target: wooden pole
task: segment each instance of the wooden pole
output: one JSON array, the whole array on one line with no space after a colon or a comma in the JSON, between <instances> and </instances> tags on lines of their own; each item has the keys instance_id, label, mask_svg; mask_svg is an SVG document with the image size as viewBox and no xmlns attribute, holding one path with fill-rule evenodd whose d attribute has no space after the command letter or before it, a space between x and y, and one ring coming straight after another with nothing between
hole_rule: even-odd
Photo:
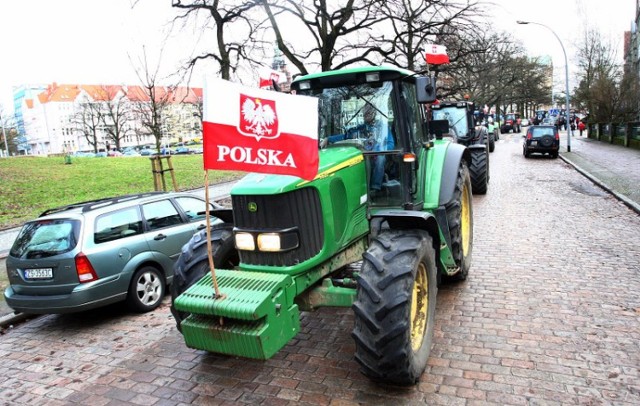
<instances>
[{"instance_id":1,"label":"wooden pole","mask_svg":"<svg viewBox=\"0 0 640 406\"><path fill-rule=\"evenodd\" d=\"M212 280L214 287L214 299L223 299L226 295L221 294L218 286L215 271L212 252L211 233L211 228L209 204L209 186L208 171L209 170L205 169L205 197L207 208L205 216L206 220L207 238L207 244L208 256L209 264L212 276Z\"/></svg>"}]
</instances>

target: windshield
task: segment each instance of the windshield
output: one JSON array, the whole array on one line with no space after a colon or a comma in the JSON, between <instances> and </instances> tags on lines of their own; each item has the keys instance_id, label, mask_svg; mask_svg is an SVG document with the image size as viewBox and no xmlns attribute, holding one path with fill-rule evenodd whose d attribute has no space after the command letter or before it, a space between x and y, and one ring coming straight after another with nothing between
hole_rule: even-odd
<instances>
[{"instance_id":1,"label":"windshield","mask_svg":"<svg viewBox=\"0 0 640 406\"><path fill-rule=\"evenodd\" d=\"M449 132L456 137L465 137L467 133L466 109L454 107L444 107L446 108L433 109L433 120L447 120L449 124Z\"/></svg>"},{"instance_id":2,"label":"windshield","mask_svg":"<svg viewBox=\"0 0 640 406\"><path fill-rule=\"evenodd\" d=\"M364 151L384 151L393 150L397 144L392 130L394 116L391 96L392 88L392 82L385 82L377 85L364 84L322 89L312 95L319 97L319 135L321 147L349 145L355 146Z\"/></svg>"}]
</instances>

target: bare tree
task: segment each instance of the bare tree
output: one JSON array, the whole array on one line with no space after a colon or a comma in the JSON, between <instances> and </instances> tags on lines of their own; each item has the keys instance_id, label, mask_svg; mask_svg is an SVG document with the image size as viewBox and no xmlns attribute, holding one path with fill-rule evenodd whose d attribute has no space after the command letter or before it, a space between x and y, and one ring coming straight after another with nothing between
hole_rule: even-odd
<instances>
[{"instance_id":1,"label":"bare tree","mask_svg":"<svg viewBox=\"0 0 640 406\"><path fill-rule=\"evenodd\" d=\"M5 113L2 105L0 105L0 124L1 130L0 137L0 151L8 156L17 152L17 145L18 141L17 138L18 134L15 128L15 118Z\"/></svg>"},{"instance_id":2,"label":"bare tree","mask_svg":"<svg viewBox=\"0 0 640 406\"><path fill-rule=\"evenodd\" d=\"M370 30L384 18L379 11L379 6L384 0L348 0L341 5L327 0L260 0L275 35L278 48L283 54L298 70L302 74L307 74L312 66L317 66L323 71L341 68L361 62L371 64L377 49L373 43L366 44L368 37L364 35L365 31Z\"/></svg>"},{"instance_id":3,"label":"bare tree","mask_svg":"<svg viewBox=\"0 0 640 406\"><path fill-rule=\"evenodd\" d=\"M71 120L76 127L76 131L82 134L93 149L96 154L98 152L100 128L103 128L102 109L101 102L95 102L91 100L87 96L83 96L79 103L77 105L77 109Z\"/></svg>"},{"instance_id":4,"label":"bare tree","mask_svg":"<svg viewBox=\"0 0 640 406\"><path fill-rule=\"evenodd\" d=\"M622 67L616 61L616 48L595 29L587 28L578 47L579 82L574 94L574 103L581 108L586 109L592 122L606 122L632 120L638 117L638 89L637 76L630 73L624 75Z\"/></svg>"},{"instance_id":5,"label":"bare tree","mask_svg":"<svg viewBox=\"0 0 640 406\"><path fill-rule=\"evenodd\" d=\"M470 28L476 27L483 12L478 1L472 0L427 0L421 1L399 0L391 0L378 3L382 20L377 29L380 34L371 35L371 40L367 44L374 42L377 51L382 57L384 62L416 71L425 68L424 53L426 44L437 42L453 42L444 40L450 36L465 39ZM458 47L458 55L453 55L453 61L464 56L461 52L466 48Z\"/></svg>"},{"instance_id":6,"label":"bare tree","mask_svg":"<svg viewBox=\"0 0 640 406\"><path fill-rule=\"evenodd\" d=\"M184 69L184 74L189 75L198 63L205 60L214 60L219 67L219 73L223 79L229 80L243 62L258 66L263 55L261 51L264 43L261 37L262 27L259 21L253 18L251 12L260 5L260 0L251 0L247 1L235 0L173 0L172 6L183 11L174 21L176 25L184 27L195 22L200 23L199 17L204 16L203 30L207 30L209 26L213 29L213 41L209 40L208 43L214 43L215 47L190 59Z\"/></svg>"},{"instance_id":7,"label":"bare tree","mask_svg":"<svg viewBox=\"0 0 640 406\"><path fill-rule=\"evenodd\" d=\"M142 94L135 95L131 94L130 99L134 99L132 113L138 120L142 127L139 131L146 135L152 135L155 140L156 151L160 152L162 141L165 113L170 104L171 96L171 88L164 87L159 85L158 72L161 64L159 62L153 71L149 65L145 50L143 49L143 56L138 66L135 70L141 84Z\"/></svg>"},{"instance_id":8,"label":"bare tree","mask_svg":"<svg viewBox=\"0 0 640 406\"><path fill-rule=\"evenodd\" d=\"M106 134L106 138L113 143L116 149L120 149L122 142L126 136L135 133L131 124L134 119L133 112L129 103L127 101L126 94L121 86L102 86L100 89L100 98L103 103L103 112L101 116Z\"/></svg>"}]
</instances>

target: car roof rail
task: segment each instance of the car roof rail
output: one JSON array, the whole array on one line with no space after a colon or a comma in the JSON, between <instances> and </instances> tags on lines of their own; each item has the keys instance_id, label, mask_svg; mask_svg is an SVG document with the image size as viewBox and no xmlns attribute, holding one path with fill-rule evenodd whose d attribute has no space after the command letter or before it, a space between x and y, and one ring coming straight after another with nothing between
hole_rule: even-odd
<instances>
[{"instance_id":1,"label":"car roof rail","mask_svg":"<svg viewBox=\"0 0 640 406\"><path fill-rule=\"evenodd\" d=\"M119 203L139 198L147 197L165 194L167 193L163 191L156 191L152 192L149 192L134 194L111 197L97 199L75 203L54 208L48 209L41 213L39 217L42 217L46 215L64 211L77 208L82 208L83 213L110 205Z\"/></svg>"}]
</instances>

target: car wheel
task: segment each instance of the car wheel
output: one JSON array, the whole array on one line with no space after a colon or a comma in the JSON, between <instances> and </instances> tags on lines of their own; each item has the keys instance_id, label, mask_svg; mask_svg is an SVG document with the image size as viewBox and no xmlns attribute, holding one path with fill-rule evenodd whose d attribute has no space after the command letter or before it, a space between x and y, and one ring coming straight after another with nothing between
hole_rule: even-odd
<instances>
[{"instance_id":1,"label":"car wheel","mask_svg":"<svg viewBox=\"0 0 640 406\"><path fill-rule=\"evenodd\" d=\"M177 310L174 305L175 300L192 285L197 282L206 274L210 272L210 268L208 259L207 236L206 230L202 230L193 236L189 242L183 247L182 252L174 267L174 277L171 287L172 304L170 310L176 322L177 329L181 331L181 322L188 317L190 313ZM239 263L239 256L234 244L233 233L233 223L221 223L211 227L211 238L214 267L222 269L234 269Z\"/></svg>"},{"instance_id":2,"label":"car wheel","mask_svg":"<svg viewBox=\"0 0 640 406\"><path fill-rule=\"evenodd\" d=\"M525 158L529 158L530 154L530 152L526 149L528 148L523 148L523 154Z\"/></svg>"},{"instance_id":3,"label":"car wheel","mask_svg":"<svg viewBox=\"0 0 640 406\"><path fill-rule=\"evenodd\" d=\"M551 152L551 156L553 159L557 159L559 154L557 153L559 152L553 152L552 154Z\"/></svg>"},{"instance_id":4,"label":"car wheel","mask_svg":"<svg viewBox=\"0 0 640 406\"><path fill-rule=\"evenodd\" d=\"M150 266L145 266L135 272L130 284L127 296L127 304L131 310L141 313L151 311L159 306L165 294L165 278L157 268Z\"/></svg>"}]
</instances>

